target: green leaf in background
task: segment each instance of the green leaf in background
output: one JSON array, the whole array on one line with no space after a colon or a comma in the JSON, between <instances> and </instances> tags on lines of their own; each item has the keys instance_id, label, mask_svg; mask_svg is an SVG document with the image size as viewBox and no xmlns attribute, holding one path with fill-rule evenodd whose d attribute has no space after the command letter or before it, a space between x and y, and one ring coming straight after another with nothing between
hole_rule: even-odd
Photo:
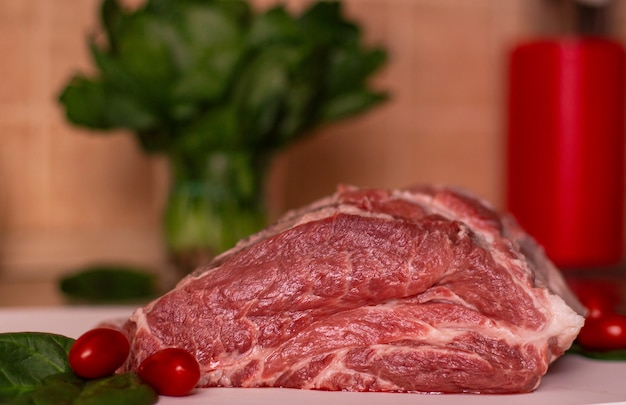
<instances>
[{"instance_id":1,"label":"green leaf in background","mask_svg":"<svg viewBox=\"0 0 626 405\"><path fill-rule=\"evenodd\" d=\"M102 82L85 77L81 75L76 75L66 87L60 96L60 102L73 107L66 111L67 118L73 122L79 125L90 128L107 129L112 127L107 118L107 108L108 101L105 94L104 87Z\"/></svg>"},{"instance_id":2,"label":"green leaf in background","mask_svg":"<svg viewBox=\"0 0 626 405\"><path fill-rule=\"evenodd\" d=\"M76 271L61 278L60 283L60 288L63 293L75 299L88 301L94 303L104 302L102 303L133 301L146 300L159 295L158 281L156 276L142 269L126 266L100 265L93 265Z\"/></svg>"},{"instance_id":3,"label":"green leaf in background","mask_svg":"<svg viewBox=\"0 0 626 405\"><path fill-rule=\"evenodd\" d=\"M70 372L67 356L69 349L75 340L61 335L33 332L21 332L19 333L6 333L0 334L0 362L1 366L0 379L0 403L8 400L33 389L47 377L54 374Z\"/></svg>"}]
</instances>

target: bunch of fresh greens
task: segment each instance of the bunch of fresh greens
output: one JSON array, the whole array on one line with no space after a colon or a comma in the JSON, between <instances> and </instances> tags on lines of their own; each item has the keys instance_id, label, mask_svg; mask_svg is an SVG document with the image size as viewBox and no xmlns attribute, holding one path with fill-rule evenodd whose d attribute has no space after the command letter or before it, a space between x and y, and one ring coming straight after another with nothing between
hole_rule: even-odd
<instances>
[{"instance_id":1,"label":"bunch of fresh greens","mask_svg":"<svg viewBox=\"0 0 626 405\"><path fill-rule=\"evenodd\" d=\"M81 74L74 76L60 96L68 119L75 124L96 129L126 128L134 132L145 151L163 153L183 160L188 166L180 170L203 171L194 164L201 162L206 150L256 150L273 151L283 148L319 124L332 121L362 112L384 100L386 94L369 89L368 78L384 64L387 55L382 49L363 46L359 26L343 18L340 2L316 2L300 16L292 16L282 5L256 14L245 0L148 0L144 6L132 11L125 11L117 0L103 0L101 18L106 41L91 37L90 50L98 72L92 76Z\"/></svg>"},{"instance_id":2,"label":"bunch of fresh greens","mask_svg":"<svg viewBox=\"0 0 626 405\"><path fill-rule=\"evenodd\" d=\"M136 10L124 10L118 0L104 0L101 9L103 35L91 37L89 44L96 71L94 75L76 74L62 91L60 99L69 121L77 125L100 130L123 128L134 134L145 152L166 155L170 164L173 182L163 222L169 251L176 264L189 270L266 225L266 212L263 199L265 170L273 154L310 133L320 125L363 112L387 99L386 93L371 89L369 80L386 62L386 51L363 44L360 27L343 16L341 3L333 1L315 2L300 15L292 15L281 5L262 12L255 10L244 0L149 0Z\"/></svg>"},{"instance_id":3,"label":"bunch of fresh greens","mask_svg":"<svg viewBox=\"0 0 626 405\"><path fill-rule=\"evenodd\" d=\"M86 405L106 404L129 405L149 405L157 402L158 396L151 387L143 383L135 373L119 374L95 380L83 380L73 373L67 359L69 350L75 339L55 334L33 332L1 333L0 336L0 404L23 404L54 405L63 404Z\"/></svg>"}]
</instances>

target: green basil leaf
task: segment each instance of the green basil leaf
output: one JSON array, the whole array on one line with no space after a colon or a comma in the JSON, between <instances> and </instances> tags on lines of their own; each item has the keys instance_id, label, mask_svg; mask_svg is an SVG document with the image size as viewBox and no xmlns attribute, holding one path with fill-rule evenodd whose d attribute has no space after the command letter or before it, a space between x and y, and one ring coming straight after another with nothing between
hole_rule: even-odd
<instances>
[{"instance_id":1,"label":"green basil leaf","mask_svg":"<svg viewBox=\"0 0 626 405\"><path fill-rule=\"evenodd\" d=\"M10 405L48 405L73 404L75 400L79 395L84 386L85 382L74 374L70 372L50 375L44 379L30 390L10 399Z\"/></svg>"},{"instance_id":2,"label":"green basil leaf","mask_svg":"<svg viewBox=\"0 0 626 405\"><path fill-rule=\"evenodd\" d=\"M2 367L0 374L0 401L12 398L22 393L32 390L48 376L71 371L67 358L68 352L75 339L59 335L35 332L21 332L19 333L6 333L0 334L0 356Z\"/></svg>"},{"instance_id":3,"label":"green basil leaf","mask_svg":"<svg viewBox=\"0 0 626 405\"><path fill-rule=\"evenodd\" d=\"M108 377L103 379L87 381L83 389L74 401L73 405L107 405L111 404L120 405L149 405L157 402L158 396L156 392L148 385L142 382L140 378L135 374L129 372Z\"/></svg>"},{"instance_id":4,"label":"green basil leaf","mask_svg":"<svg viewBox=\"0 0 626 405\"><path fill-rule=\"evenodd\" d=\"M156 276L145 270L128 266L100 265L93 265L78 270L61 278L60 283L60 290L72 298L94 302L128 301L135 300L144 300L155 297L159 292Z\"/></svg>"},{"instance_id":5,"label":"green basil leaf","mask_svg":"<svg viewBox=\"0 0 626 405\"><path fill-rule=\"evenodd\" d=\"M87 78L79 75L71 79L67 86L59 96L59 100L65 107L66 116L68 120L76 124L90 128L99 129L108 129L112 127L107 121L107 101L103 82Z\"/></svg>"},{"instance_id":6,"label":"green basil leaf","mask_svg":"<svg viewBox=\"0 0 626 405\"><path fill-rule=\"evenodd\" d=\"M157 122L156 118L146 106L141 104L141 100L128 93L128 89L118 90L111 87L108 82L98 81L79 76L76 76L64 90L60 96L60 101L65 105L67 118L74 123L95 129L109 129L118 127L139 130L152 126Z\"/></svg>"}]
</instances>

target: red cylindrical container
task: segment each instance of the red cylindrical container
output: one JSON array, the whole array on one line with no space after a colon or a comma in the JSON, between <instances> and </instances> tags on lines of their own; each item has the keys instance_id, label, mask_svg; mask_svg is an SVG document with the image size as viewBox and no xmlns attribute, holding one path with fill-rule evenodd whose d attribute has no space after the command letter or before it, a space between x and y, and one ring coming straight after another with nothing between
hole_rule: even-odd
<instances>
[{"instance_id":1,"label":"red cylindrical container","mask_svg":"<svg viewBox=\"0 0 626 405\"><path fill-rule=\"evenodd\" d=\"M624 119L625 77L624 50L620 44L607 39L595 38L571 38L573 39L540 40L519 45L513 51L510 58L509 75L507 170L507 207L520 223L545 249L548 256L561 268L611 265L621 260L623 241L624 178Z\"/></svg>"}]
</instances>

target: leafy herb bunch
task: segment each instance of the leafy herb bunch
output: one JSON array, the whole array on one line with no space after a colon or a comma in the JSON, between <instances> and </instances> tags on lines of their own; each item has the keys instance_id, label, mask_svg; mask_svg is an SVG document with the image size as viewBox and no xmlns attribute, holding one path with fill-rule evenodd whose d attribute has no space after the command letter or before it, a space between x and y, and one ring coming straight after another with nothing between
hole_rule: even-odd
<instances>
[{"instance_id":1,"label":"leafy herb bunch","mask_svg":"<svg viewBox=\"0 0 626 405\"><path fill-rule=\"evenodd\" d=\"M185 273L266 225L266 212L262 202L266 167L273 153L310 133L317 126L363 112L386 99L386 93L371 89L368 80L387 61L384 49L364 46L359 26L343 17L340 2L315 2L299 16L292 15L281 5L265 11L256 11L244 0L149 0L139 9L125 10L118 0L103 0L101 18L104 35L90 38L89 45L97 70L93 77L77 73L59 95L69 121L77 125L103 130L122 128L134 133L145 152L165 154L170 162L173 183L164 217L166 239L174 264Z\"/></svg>"},{"instance_id":2,"label":"leafy herb bunch","mask_svg":"<svg viewBox=\"0 0 626 405\"><path fill-rule=\"evenodd\" d=\"M190 162L207 150L250 150L272 152L284 147L318 125L365 111L387 98L384 93L370 89L367 81L386 61L386 52L379 48L369 48L362 45L360 28L343 17L340 2L316 2L299 16L293 16L281 5L262 12L255 12L245 0L148 0L140 9L125 11L118 0L103 0L101 18L106 41L99 41L93 36L89 42L92 57L99 72L91 77L79 74L72 78L59 97L69 120L75 124L96 129L125 128L134 132L145 152L157 152L184 158Z\"/></svg>"}]
</instances>

